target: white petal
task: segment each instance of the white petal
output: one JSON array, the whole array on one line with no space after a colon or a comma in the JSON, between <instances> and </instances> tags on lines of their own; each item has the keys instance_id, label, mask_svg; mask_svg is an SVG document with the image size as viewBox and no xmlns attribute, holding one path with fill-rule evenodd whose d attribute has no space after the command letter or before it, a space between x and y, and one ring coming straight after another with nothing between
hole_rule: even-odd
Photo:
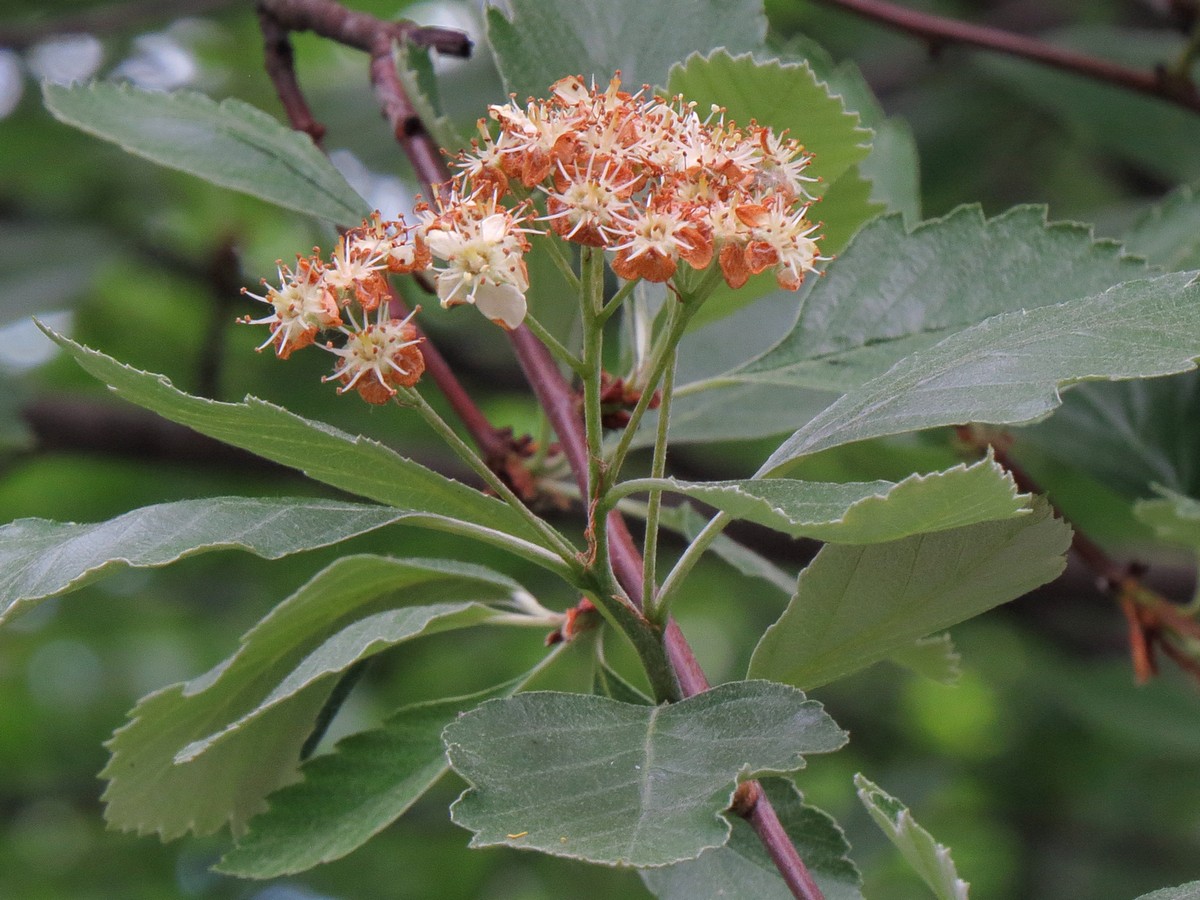
<instances>
[{"instance_id":1,"label":"white petal","mask_svg":"<svg viewBox=\"0 0 1200 900\"><path fill-rule=\"evenodd\" d=\"M466 293L467 284L462 272L454 269L449 269L438 274L437 281L437 294L443 307L449 307L466 302L471 302L471 298Z\"/></svg>"},{"instance_id":2,"label":"white petal","mask_svg":"<svg viewBox=\"0 0 1200 900\"><path fill-rule=\"evenodd\" d=\"M475 305L487 318L508 330L512 330L520 326L526 314L526 303L524 295L512 284L501 284L481 283L475 292Z\"/></svg>"},{"instance_id":3,"label":"white petal","mask_svg":"<svg viewBox=\"0 0 1200 900\"><path fill-rule=\"evenodd\" d=\"M426 235L426 241L432 254L443 260L448 260L461 250L464 242L460 235L437 229L430 229Z\"/></svg>"},{"instance_id":4,"label":"white petal","mask_svg":"<svg viewBox=\"0 0 1200 900\"><path fill-rule=\"evenodd\" d=\"M506 228L506 218L501 214L497 213L489 216L482 220L479 227L481 237L485 242L496 244L501 242L505 236Z\"/></svg>"}]
</instances>

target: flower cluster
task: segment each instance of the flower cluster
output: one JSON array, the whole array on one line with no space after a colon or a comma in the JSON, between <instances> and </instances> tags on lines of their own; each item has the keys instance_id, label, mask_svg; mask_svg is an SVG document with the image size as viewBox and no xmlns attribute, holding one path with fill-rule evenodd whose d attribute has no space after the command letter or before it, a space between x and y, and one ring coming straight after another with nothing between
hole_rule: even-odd
<instances>
[{"instance_id":1,"label":"flower cluster","mask_svg":"<svg viewBox=\"0 0 1200 900\"><path fill-rule=\"evenodd\" d=\"M511 192L538 190L546 196L545 222L565 240L611 251L613 272L625 280L669 281L682 262L696 269L707 269L715 257L727 284L737 289L752 275L772 268L780 287L795 290L819 258L812 223L805 218L810 201L804 172L810 160L799 143L753 123L744 129L726 121L718 108L702 119L692 104L621 92L619 77L603 91L587 87L579 77L567 77L554 84L550 100L489 107L499 131L495 136L480 122L480 139L457 160L459 193L502 197Z\"/></svg>"},{"instance_id":2,"label":"flower cluster","mask_svg":"<svg viewBox=\"0 0 1200 900\"><path fill-rule=\"evenodd\" d=\"M278 357L285 358L297 350L316 343L339 358L333 374L326 380L340 381L339 392L355 390L369 403L384 404L402 387L415 385L426 367L411 314L403 319L392 318L387 300L390 295L386 274L420 271L430 266L430 250L420 234L410 235L402 222L383 222L377 214L357 228L345 232L327 263L317 255L299 258L295 270L278 264L279 288L263 283L267 290L262 296L243 289L243 293L269 305L272 313L262 318L243 317L242 323L269 325L271 335L258 349L273 346ZM315 343L321 332L339 332L344 338L340 347L331 340Z\"/></svg>"},{"instance_id":3,"label":"flower cluster","mask_svg":"<svg viewBox=\"0 0 1200 900\"><path fill-rule=\"evenodd\" d=\"M340 358L331 379L373 403L385 403L399 387L413 385L425 367L414 325L389 316L387 275L431 271L443 307L469 303L506 330L518 327L525 318L528 274L524 260L534 219L563 240L607 251L613 271L627 281L669 282L683 264L702 271L716 264L728 285L738 289L753 275L771 269L781 287L795 290L820 258L807 213L811 199L806 190L809 157L799 143L752 122L743 129L726 120L718 107L703 119L692 104L622 91L617 77L602 91L572 76L555 83L549 100L491 106L493 126L480 119L478 139L454 160L458 171L441 196L416 207L417 225L382 220L378 213L342 236L327 262L318 255L299 259L294 270L279 264L280 286L251 296L271 306L271 315L242 321L270 326L271 334L259 349L272 345L281 359L314 342ZM323 332L341 332L341 345L316 339Z\"/></svg>"}]
</instances>

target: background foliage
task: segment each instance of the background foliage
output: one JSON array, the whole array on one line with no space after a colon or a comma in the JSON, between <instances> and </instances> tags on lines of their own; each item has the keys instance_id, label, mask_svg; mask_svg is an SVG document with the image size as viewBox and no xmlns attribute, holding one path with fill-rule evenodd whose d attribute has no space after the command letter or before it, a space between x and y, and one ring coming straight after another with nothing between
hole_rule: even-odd
<instances>
[{"instance_id":1,"label":"background foliage","mask_svg":"<svg viewBox=\"0 0 1200 900\"><path fill-rule=\"evenodd\" d=\"M954 632L965 675L952 688L881 665L812 692L854 737L849 747L800 773L801 789L846 826L871 897L916 898L926 894L855 803L850 776L860 770L901 797L954 857L975 898L1127 897L1194 877L1200 838L1200 728L1194 690L1172 673L1141 689L1131 683L1122 619L1084 573L1071 571L1056 585ZM287 473L216 451L181 463L167 446L91 447L36 427L38 411L87 431L87 408L111 399L69 360L55 357L32 373L23 367L45 347L22 322L29 313L65 312L78 339L196 392L236 401L247 391L319 420L411 445L421 426L390 410L369 415L316 386L316 360L297 358L286 368L250 351L257 339L228 324L244 310L235 289L273 271L273 260L331 236L312 221L139 160L52 120L30 79L0 127L0 306L4 323L1 522L25 515L90 523L141 505L223 494L268 495L315 490ZM0 897L485 897L638 896L636 875L499 849L466 852L468 833L448 824L446 806L462 785L448 782L348 860L267 884L242 882L208 871L225 847L219 838L166 845L101 829L98 773L108 758L102 744L141 695L203 672L229 654L238 635L335 556L319 549L279 564L230 553L194 559L160 572L127 571L14 622L0 650ZM1177 234L1199 233L1191 189L1170 190L1199 176L1200 119L1155 101L1085 84L1021 63L949 51L934 60L916 43L797 0L772 0L767 9L771 41L800 50L849 94L858 75L832 60L853 59L883 102L867 123L903 149L911 130L920 159L920 217L929 218L976 200L989 218L1019 203L1049 203L1051 219L1082 219L1163 264L1184 268L1200 261ZM1070 513L1117 553L1146 553L1154 513L1134 519L1127 501L1152 481L1195 493L1195 416L1155 422L1157 445L1179 448L1164 462L1124 439L1073 463L1100 438L1071 428L1073 408L1115 403L1107 387L1077 389L1061 414L1022 438L1022 458ZM187 86L277 112L253 13L232 4L180 2L153 20L120 19L67 58L148 86ZM299 73L340 165L363 194L387 212L409 204L408 174L370 94L360 54L298 35ZM517 658L533 664L543 652L535 634L485 643L468 630L432 637L375 667L335 725L339 734L379 722L389 709L439 694L471 692L482 674L502 679ZM1091 4L930 4L940 12L991 20L1143 65L1175 54L1181 39L1148 9L1115 1ZM710 564L677 608L714 683L745 669L744 650L782 608L784 597L765 581L758 591L719 564ZM527 430L532 419L508 350L476 316L428 322L459 331L456 364L496 420ZM946 443L920 437L847 446L811 460L797 477L893 479L954 461ZM503 95L489 59L447 66L441 92L450 112L466 122ZM487 551L401 526L356 538L350 549L387 553L403 535L406 554L439 551L492 566ZM684 450L681 461L705 478L742 477L762 456L762 446L750 442ZM1167 395L1186 413L1195 378L1116 388L1130 434L1147 427L1139 416ZM85 8L23 1L8 3L0 35ZM52 47L37 45L0 57L0 68L54 75ZM1188 595L1190 571L1159 549L1151 561L1171 596ZM478 30L483 16L470 5L422 4L416 17L447 16ZM791 571L816 548L756 534ZM887 184L884 171L875 184L915 219L916 184ZM243 280L225 283L220 262L235 251ZM365 0L356 7L390 17L396 6ZM223 360L213 359L212 331L224 332ZM541 576L533 570L511 573L533 586ZM762 23L748 15L737 26L751 32ZM629 76L660 81L665 71Z\"/></svg>"}]
</instances>

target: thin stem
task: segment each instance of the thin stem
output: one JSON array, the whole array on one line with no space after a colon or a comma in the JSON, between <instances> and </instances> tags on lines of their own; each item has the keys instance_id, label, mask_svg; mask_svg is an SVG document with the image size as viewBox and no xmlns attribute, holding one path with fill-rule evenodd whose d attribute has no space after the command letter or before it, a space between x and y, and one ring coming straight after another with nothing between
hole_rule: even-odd
<instances>
[{"instance_id":1,"label":"thin stem","mask_svg":"<svg viewBox=\"0 0 1200 900\"><path fill-rule=\"evenodd\" d=\"M676 389L676 396L681 397L688 396L708 390L730 387L745 383L740 379L723 375L700 379L680 386Z\"/></svg>"},{"instance_id":2,"label":"thin stem","mask_svg":"<svg viewBox=\"0 0 1200 900\"><path fill-rule=\"evenodd\" d=\"M610 300L601 309L598 317L601 322L606 322L628 297L639 282L638 279L626 282L621 286Z\"/></svg>"},{"instance_id":3,"label":"thin stem","mask_svg":"<svg viewBox=\"0 0 1200 900\"><path fill-rule=\"evenodd\" d=\"M586 372L584 360L574 354L553 336L531 313L527 312L524 320L530 329L549 350L555 358L581 376Z\"/></svg>"},{"instance_id":4,"label":"thin stem","mask_svg":"<svg viewBox=\"0 0 1200 900\"><path fill-rule=\"evenodd\" d=\"M567 258L562 251L559 240L551 234L546 234L541 245L546 247L550 257L573 291L579 292L581 288L580 278L576 274Z\"/></svg>"},{"instance_id":5,"label":"thin stem","mask_svg":"<svg viewBox=\"0 0 1200 900\"><path fill-rule=\"evenodd\" d=\"M629 451L641 421L654 398L654 391L672 359L673 349L677 346L696 307L690 304L668 300L669 303L677 303L669 309L667 327L657 340L651 352L649 368L641 395L609 460L609 475L612 480L616 479Z\"/></svg>"},{"instance_id":6,"label":"thin stem","mask_svg":"<svg viewBox=\"0 0 1200 900\"><path fill-rule=\"evenodd\" d=\"M325 126L315 119L299 84L294 65L294 51L288 30L269 12L261 5L258 10L260 28L264 41L264 60L266 69L293 129L307 133L317 147L321 147L323 137L326 131Z\"/></svg>"},{"instance_id":7,"label":"thin stem","mask_svg":"<svg viewBox=\"0 0 1200 900\"><path fill-rule=\"evenodd\" d=\"M604 259L602 251L587 246L581 253L581 304L583 323L583 341L584 367L582 374L584 391L584 436L587 447L587 506L589 543L597 576L617 586L610 568L605 510L601 509L605 487L605 467L603 455L603 434L601 397L603 340L603 326L596 317L603 304Z\"/></svg>"},{"instance_id":8,"label":"thin stem","mask_svg":"<svg viewBox=\"0 0 1200 900\"><path fill-rule=\"evenodd\" d=\"M606 495L614 508L619 504L627 503L627 498L638 493L648 493L663 490L663 483L656 477L646 477L621 481L611 487ZM641 512L636 513L636 517L643 520L647 517L646 512L646 504L640 504Z\"/></svg>"},{"instance_id":9,"label":"thin stem","mask_svg":"<svg viewBox=\"0 0 1200 900\"><path fill-rule=\"evenodd\" d=\"M667 615L671 602L683 581L711 544L721 533L732 519L729 514L722 512L712 518L685 550L665 579L657 595L656 606L657 614L661 617Z\"/></svg>"},{"instance_id":10,"label":"thin stem","mask_svg":"<svg viewBox=\"0 0 1200 900\"><path fill-rule=\"evenodd\" d=\"M466 520L432 514L415 514L402 520L447 533L463 535L500 548L536 564L560 577L569 584L583 591L584 582L581 568L575 560L566 560L559 554L540 545L493 528L481 525Z\"/></svg>"},{"instance_id":11,"label":"thin stem","mask_svg":"<svg viewBox=\"0 0 1200 900\"><path fill-rule=\"evenodd\" d=\"M488 486L493 491L522 517L565 562L574 565L576 549L555 529L529 509L513 492L428 403L415 388L400 388L396 399L416 409L423 419Z\"/></svg>"},{"instance_id":12,"label":"thin stem","mask_svg":"<svg viewBox=\"0 0 1200 900\"><path fill-rule=\"evenodd\" d=\"M912 10L881 0L817 0L825 5L839 8L925 40L934 51L948 44L962 44L1017 57L1170 102L1195 112L1200 112L1200 92L1188 78L1175 76L1165 68L1149 71L1132 68L991 27L975 25Z\"/></svg>"},{"instance_id":13,"label":"thin stem","mask_svg":"<svg viewBox=\"0 0 1200 900\"><path fill-rule=\"evenodd\" d=\"M650 491L648 500L643 555L643 612L651 622L661 621L655 600L657 543L662 493L661 489L655 488ZM662 394L651 469L651 477L660 479L665 476L670 412L676 360L676 345L673 344L663 379Z\"/></svg>"},{"instance_id":14,"label":"thin stem","mask_svg":"<svg viewBox=\"0 0 1200 900\"><path fill-rule=\"evenodd\" d=\"M642 560L622 517L614 510L605 517L603 523L607 530L611 569L624 596L605 594L597 587L595 601L603 614L633 641L659 701L677 699L705 690L707 686L691 651L676 627L660 634L637 611L642 595ZM522 326L509 334L525 375L556 434L570 466L581 497L588 497L588 448L574 395L546 349L526 327Z\"/></svg>"},{"instance_id":15,"label":"thin stem","mask_svg":"<svg viewBox=\"0 0 1200 900\"><path fill-rule=\"evenodd\" d=\"M653 400L655 388L669 364L669 356L678 345L692 317L720 282L722 275L719 265L712 265L694 287L684 287L678 278L676 282L676 289L680 291L679 300L673 305L668 307L668 321L663 333L656 340L650 355L650 364L642 393L633 410L610 460L609 467L609 481L615 481L645 413Z\"/></svg>"},{"instance_id":16,"label":"thin stem","mask_svg":"<svg viewBox=\"0 0 1200 900\"><path fill-rule=\"evenodd\" d=\"M598 500L602 485L602 468L603 462L601 408L601 387L603 344L603 330L597 320L597 312L602 304L603 256L592 248L586 248L581 255L581 268L583 291L581 297L584 325L584 433L588 454L588 468L587 495L589 503Z\"/></svg>"},{"instance_id":17,"label":"thin stem","mask_svg":"<svg viewBox=\"0 0 1200 900\"><path fill-rule=\"evenodd\" d=\"M569 463L582 496L587 497L587 447L579 420L579 412L574 394L547 349L526 326L522 325L508 334L525 376L557 437L563 452Z\"/></svg>"}]
</instances>

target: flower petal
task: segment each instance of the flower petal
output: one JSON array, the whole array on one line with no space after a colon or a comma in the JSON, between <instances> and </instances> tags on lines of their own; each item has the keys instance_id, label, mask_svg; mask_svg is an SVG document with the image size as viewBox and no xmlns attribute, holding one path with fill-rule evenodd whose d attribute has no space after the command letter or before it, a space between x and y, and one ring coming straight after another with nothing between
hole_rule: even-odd
<instances>
[{"instance_id":1,"label":"flower petal","mask_svg":"<svg viewBox=\"0 0 1200 900\"><path fill-rule=\"evenodd\" d=\"M511 284L493 284L484 282L478 286L474 295L475 305L486 317L507 330L513 330L520 326L526 314L526 300L521 291Z\"/></svg>"}]
</instances>

